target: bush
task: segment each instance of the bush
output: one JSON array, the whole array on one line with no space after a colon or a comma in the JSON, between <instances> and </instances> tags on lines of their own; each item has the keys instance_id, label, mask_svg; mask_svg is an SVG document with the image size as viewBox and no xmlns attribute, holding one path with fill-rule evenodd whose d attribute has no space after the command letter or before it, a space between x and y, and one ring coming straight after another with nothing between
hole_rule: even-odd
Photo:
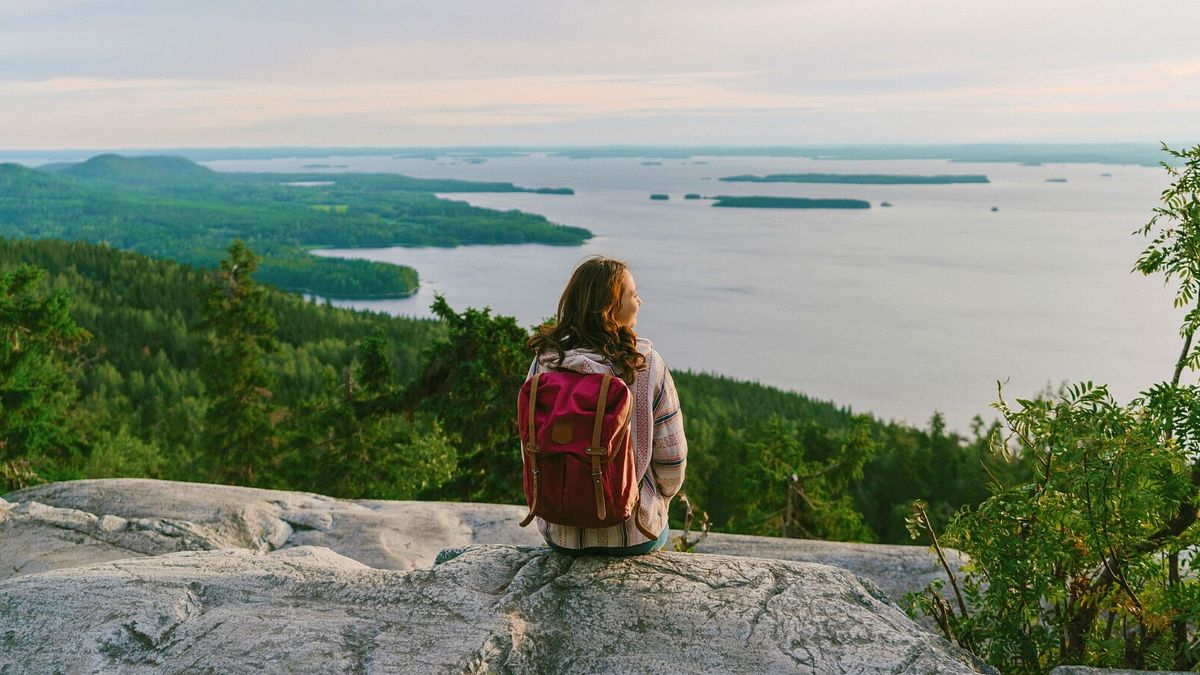
<instances>
[{"instance_id":1,"label":"bush","mask_svg":"<svg viewBox=\"0 0 1200 675\"><path fill-rule=\"evenodd\" d=\"M1200 621L1200 585L1190 553L1197 545L1197 504L1200 497L1200 387L1179 385L1182 371L1200 366L1200 351L1191 344L1200 319L1200 146L1182 152L1163 148L1184 165L1179 169L1163 164L1174 179L1149 223L1134 233L1153 237L1134 268L1144 274L1160 273L1178 284L1174 305L1189 310L1179 332L1185 341L1171 381L1150 386L1129 404L1117 404L1104 386L1079 383L1058 394L1009 404L1001 397L996 406L1005 420L1005 431L994 438L997 453L1022 452L1037 468L1035 479L1010 486L996 485L994 495L976 508L959 511L933 546L941 556L941 545L954 546L971 557L961 584L952 576L954 605L945 598L940 582L908 598L913 611L932 616L945 635L1005 672L1036 673L1064 664L1133 668L1191 669L1200 663L1195 642ZM934 533L919 502L909 523L911 536Z\"/></svg>"}]
</instances>

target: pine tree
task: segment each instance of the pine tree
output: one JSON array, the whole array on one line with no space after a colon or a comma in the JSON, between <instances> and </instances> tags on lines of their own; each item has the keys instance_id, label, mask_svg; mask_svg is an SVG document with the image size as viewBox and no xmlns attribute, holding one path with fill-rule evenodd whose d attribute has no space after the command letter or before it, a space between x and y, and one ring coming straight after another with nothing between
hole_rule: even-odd
<instances>
[{"instance_id":1,"label":"pine tree","mask_svg":"<svg viewBox=\"0 0 1200 675\"><path fill-rule=\"evenodd\" d=\"M210 397L210 404L205 419L204 444L211 475L215 480L240 484L254 484L262 480L261 472L271 464L278 441L274 428L281 412L271 401L274 380L264 361L265 354L276 351L275 322L266 309L266 290L252 280L260 259L238 238L228 249L228 258L221 261L220 268L211 272L203 296L205 315L204 327L209 331L210 350L203 368L204 381Z\"/></svg>"},{"instance_id":2,"label":"pine tree","mask_svg":"<svg viewBox=\"0 0 1200 675\"><path fill-rule=\"evenodd\" d=\"M7 273L0 274L0 487L8 488L36 480L35 470L41 457L66 454L75 440L76 426L68 422L70 407L77 397L71 366L65 359L91 337L69 317L70 300L65 290L44 293L45 271L28 265L22 265Z\"/></svg>"},{"instance_id":3,"label":"pine tree","mask_svg":"<svg viewBox=\"0 0 1200 675\"><path fill-rule=\"evenodd\" d=\"M424 371L405 393L409 405L436 416L445 431L460 442L459 472L439 496L464 500L518 503L522 500L520 447L515 423L514 400L527 372L530 358L525 348L526 333L512 317L492 316L489 310L468 309L458 314L439 295L432 306L433 312L448 324L447 337L427 348Z\"/></svg>"},{"instance_id":4,"label":"pine tree","mask_svg":"<svg viewBox=\"0 0 1200 675\"><path fill-rule=\"evenodd\" d=\"M393 367L386 350L387 342L382 333L375 333L359 342L359 364L356 369L346 368L342 377L334 382L325 396L313 401L295 417L289 444L289 461L283 474L286 478L299 477L308 490L346 498L411 499L425 492L434 492L455 474L457 467L457 451L435 422L425 415L405 416L395 410L396 387L392 384Z\"/></svg>"}]
</instances>

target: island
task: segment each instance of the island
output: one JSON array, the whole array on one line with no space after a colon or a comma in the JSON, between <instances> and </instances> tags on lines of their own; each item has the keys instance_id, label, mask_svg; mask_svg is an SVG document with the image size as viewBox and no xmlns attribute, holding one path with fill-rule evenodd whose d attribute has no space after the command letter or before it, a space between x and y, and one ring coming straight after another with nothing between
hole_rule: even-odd
<instances>
[{"instance_id":1,"label":"island","mask_svg":"<svg viewBox=\"0 0 1200 675\"><path fill-rule=\"evenodd\" d=\"M665 194L657 193L655 194L651 194L649 198L652 200L663 201L669 200L669 195Z\"/></svg>"},{"instance_id":2,"label":"island","mask_svg":"<svg viewBox=\"0 0 1200 675\"><path fill-rule=\"evenodd\" d=\"M685 200L698 200L702 198L701 194L695 193L687 193L684 197Z\"/></svg>"},{"instance_id":3,"label":"island","mask_svg":"<svg viewBox=\"0 0 1200 675\"><path fill-rule=\"evenodd\" d=\"M1047 178L1044 182L1055 183L1064 183L1068 182L1066 178Z\"/></svg>"},{"instance_id":4,"label":"island","mask_svg":"<svg viewBox=\"0 0 1200 675\"><path fill-rule=\"evenodd\" d=\"M848 184L899 185L978 183L990 183L987 175L911 175L889 174L839 174L817 173L797 173L795 174L743 175L728 176L718 179L724 182L744 182L767 183L779 182L794 183Z\"/></svg>"},{"instance_id":5,"label":"island","mask_svg":"<svg viewBox=\"0 0 1200 675\"><path fill-rule=\"evenodd\" d=\"M717 207L748 208L803 209L870 209L870 202L864 200L839 198L823 199L762 196L717 196L712 206Z\"/></svg>"}]
</instances>

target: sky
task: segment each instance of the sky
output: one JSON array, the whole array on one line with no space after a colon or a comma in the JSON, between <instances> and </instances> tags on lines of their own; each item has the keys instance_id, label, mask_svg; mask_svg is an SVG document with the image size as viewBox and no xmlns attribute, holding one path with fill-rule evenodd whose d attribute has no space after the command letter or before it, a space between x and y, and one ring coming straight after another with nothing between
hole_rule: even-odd
<instances>
[{"instance_id":1,"label":"sky","mask_svg":"<svg viewBox=\"0 0 1200 675\"><path fill-rule=\"evenodd\" d=\"M584 2L565 0L394 1L330 0L0 0L0 149L256 146L366 146L686 144L741 145L1020 142L1194 142L1200 135L1200 0L990 0L791 0L659 0Z\"/></svg>"}]
</instances>

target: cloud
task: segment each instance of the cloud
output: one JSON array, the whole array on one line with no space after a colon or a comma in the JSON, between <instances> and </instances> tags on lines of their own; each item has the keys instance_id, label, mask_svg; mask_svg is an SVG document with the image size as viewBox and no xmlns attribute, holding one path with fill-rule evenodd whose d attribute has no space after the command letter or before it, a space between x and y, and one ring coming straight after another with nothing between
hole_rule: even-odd
<instances>
[{"instance_id":1,"label":"cloud","mask_svg":"<svg viewBox=\"0 0 1200 675\"><path fill-rule=\"evenodd\" d=\"M50 0L0 5L0 127L9 148L161 144L407 144L466 136L501 143L540 143L552 132L568 142L573 127L580 142L733 142L782 143L870 140L890 134L895 142L967 140L1023 128L1044 141L1114 132L1125 139L1195 134L1190 113L1200 101L1200 60L1192 37L1200 2L1172 0L1146 6L1078 0L981 4L942 0L884 3L861 0L782 0L573 3L539 0L515 4L450 0L441 3L293 0L181 2L173 0Z\"/></svg>"}]
</instances>

